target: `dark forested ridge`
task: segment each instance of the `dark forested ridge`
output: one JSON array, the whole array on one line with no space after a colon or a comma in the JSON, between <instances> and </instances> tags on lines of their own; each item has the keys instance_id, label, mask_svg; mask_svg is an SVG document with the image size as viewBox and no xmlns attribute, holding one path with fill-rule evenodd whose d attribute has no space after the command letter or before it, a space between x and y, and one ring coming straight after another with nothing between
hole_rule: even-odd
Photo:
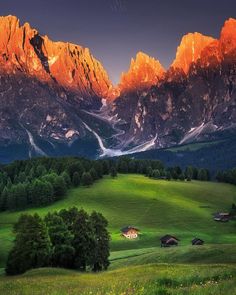
<instances>
[{"instance_id":1,"label":"dark forested ridge","mask_svg":"<svg viewBox=\"0 0 236 295\"><path fill-rule=\"evenodd\" d=\"M203 167L209 169L212 175L216 174L218 170L227 170L236 167L236 136L215 142L211 142L195 143L196 147L202 144L202 147L198 148L193 148L189 145L174 148L170 149L159 149L151 150L134 154L131 156L137 159L158 159L165 163L166 166L176 166L185 167L191 165L199 168Z\"/></svg>"}]
</instances>

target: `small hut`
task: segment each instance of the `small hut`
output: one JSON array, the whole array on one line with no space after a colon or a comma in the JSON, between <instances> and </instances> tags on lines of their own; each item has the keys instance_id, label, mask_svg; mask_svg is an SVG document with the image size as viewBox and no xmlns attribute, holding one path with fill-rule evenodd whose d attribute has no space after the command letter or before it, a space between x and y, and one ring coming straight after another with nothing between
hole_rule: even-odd
<instances>
[{"instance_id":1,"label":"small hut","mask_svg":"<svg viewBox=\"0 0 236 295\"><path fill-rule=\"evenodd\" d=\"M230 219L230 213L226 212L218 212L214 214L214 220L218 222L228 222Z\"/></svg>"},{"instance_id":2,"label":"small hut","mask_svg":"<svg viewBox=\"0 0 236 295\"><path fill-rule=\"evenodd\" d=\"M131 239L135 239L137 238L139 233L139 229L135 227L131 226L127 226L121 229L122 236L124 236L126 238Z\"/></svg>"},{"instance_id":3,"label":"small hut","mask_svg":"<svg viewBox=\"0 0 236 295\"><path fill-rule=\"evenodd\" d=\"M204 243L204 241L202 239L198 238L194 238L192 241L192 245L203 245Z\"/></svg>"},{"instance_id":4,"label":"small hut","mask_svg":"<svg viewBox=\"0 0 236 295\"><path fill-rule=\"evenodd\" d=\"M160 239L161 243L161 247L164 247L177 246L179 241L180 241L179 239L173 236L168 234L169 235L166 235L161 238Z\"/></svg>"}]
</instances>

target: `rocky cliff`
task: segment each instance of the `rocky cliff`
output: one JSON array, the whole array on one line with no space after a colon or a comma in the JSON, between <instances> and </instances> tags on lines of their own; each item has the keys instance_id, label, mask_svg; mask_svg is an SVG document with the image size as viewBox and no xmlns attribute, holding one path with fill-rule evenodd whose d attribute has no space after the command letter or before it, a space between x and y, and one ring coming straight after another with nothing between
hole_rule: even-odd
<instances>
[{"instance_id":1,"label":"rocky cliff","mask_svg":"<svg viewBox=\"0 0 236 295\"><path fill-rule=\"evenodd\" d=\"M149 141L153 142L152 147L164 147L188 142L196 140L208 140L219 135L230 129L234 129L236 125L236 19L230 19L225 22L218 40L196 33L184 36L177 50L176 57L172 64L158 83L153 84L149 89L138 93L135 91L129 94L125 93L115 100L112 111L120 120L124 122L123 127L125 131L122 141L124 145L135 146L142 144Z\"/></svg>"},{"instance_id":2,"label":"rocky cliff","mask_svg":"<svg viewBox=\"0 0 236 295\"><path fill-rule=\"evenodd\" d=\"M71 154L95 157L101 155L116 155L181 144L193 141L214 139L223 137L230 132L234 132L236 125L236 19L230 19L225 22L218 39L196 33L189 33L182 38L174 60L169 69L165 70L159 61L141 52L131 62L129 70L121 75L120 83L114 87L100 62L93 57L88 49L72 43L54 42L31 27L28 23L21 25L15 16L0 17L0 162L37 155L66 155Z\"/></svg>"}]
</instances>

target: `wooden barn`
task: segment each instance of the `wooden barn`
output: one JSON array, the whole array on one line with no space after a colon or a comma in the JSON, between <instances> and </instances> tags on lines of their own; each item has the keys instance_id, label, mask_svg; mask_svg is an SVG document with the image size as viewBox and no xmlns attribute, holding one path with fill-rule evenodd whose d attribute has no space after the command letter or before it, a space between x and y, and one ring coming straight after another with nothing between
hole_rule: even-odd
<instances>
[{"instance_id":1,"label":"wooden barn","mask_svg":"<svg viewBox=\"0 0 236 295\"><path fill-rule=\"evenodd\" d=\"M218 212L214 214L214 220L218 222L228 222L230 219L230 213L226 212Z\"/></svg>"},{"instance_id":2,"label":"wooden barn","mask_svg":"<svg viewBox=\"0 0 236 295\"><path fill-rule=\"evenodd\" d=\"M134 239L138 238L139 233L139 229L135 227L131 226L127 226L121 229L122 236L124 236L126 238L130 239Z\"/></svg>"},{"instance_id":3,"label":"wooden barn","mask_svg":"<svg viewBox=\"0 0 236 295\"><path fill-rule=\"evenodd\" d=\"M194 238L192 241L192 245L203 245L204 243L204 241L202 239L198 238Z\"/></svg>"},{"instance_id":4,"label":"wooden barn","mask_svg":"<svg viewBox=\"0 0 236 295\"><path fill-rule=\"evenodd\" d=\"M160 239L161 243L161 247L164 247L177 246L179 241L180 241L179 239L171 235L167 235L169 234L166 235L161 238Z\"/></svg>"}]
</instances>

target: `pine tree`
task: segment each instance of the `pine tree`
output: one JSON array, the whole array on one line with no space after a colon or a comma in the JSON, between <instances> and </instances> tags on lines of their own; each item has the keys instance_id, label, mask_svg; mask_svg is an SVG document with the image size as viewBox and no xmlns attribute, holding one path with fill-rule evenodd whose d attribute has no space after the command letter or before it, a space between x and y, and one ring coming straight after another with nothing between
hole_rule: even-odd
<instances>
[{"instance_id":1,"label":"pine tree","mask_svg":"<svg viewBox=\"0 0 236 295\"><path fill-rule=\"evenodd\" d=\"M7 275L13 275L23 273L28 270L34 268L44 267L49 265L50 258L51 252L51 245L48 233L46 226L44 222L39 216L40 215L34 214L36 215L22 215L19 220L15 227L16 238L15 239L13 248L10 252L7 260L6 271Z\"/></svg>"},{"instance_id":2,"label":"pine tree","mask_svg":"<svg viewBox=\"0 0 236 295\"><path fill-rule=\"evenodd\" d=\"M199 169L197 179L201 181L207 181L208 177L207 172L205 169Z\"/></svg>"},{"instance_id":3,"label":"pine tree","mask_svg":"<svg viewBox=\"0 0 236 295\"><path fill-rule=\"evenodd\" d=\"M8 209L7 202L8 204L8 191L7 187L4 187L4 188L1 194L1 198L0 207L1 211L4 211Z\"/></svg>"},{"instance_id":4,"label":"pine tree","mask_svg":"<svg viewBox=\"0 0 236 295\"><path fill-rule=\"evenodd\" d=\"M86 267L91 264L91 254L92 250L94 247L93 237L93 233L89 216L84 210L80 210L78 215L74 223L72 231L74 238L72 244L75 250L75 254L74 267L82 271L86 271Z\"/></svg>"},{"instance_id":5,"label":"pine tree","mask_svg":"<svg viewBox=\"0 0 236 295\"><path fill-rule=\"evenodd\" d=\"M185 177L186 177L188 181L192 180L193 176L193 168L191 166L187 166L189 167L186 167L185 172Z\"/></svg>"},{"instance_id":6,"label":"pine tree","mask_svg":"<svg viewBox=\"0 0 236 295\"><path fill-rule=\"evenodd\" d=\"M170 181L171 179L171 175L170 171L167 171L166 174L166 179Z\"/></svg>"},{"instance_id":7,"label":"pine tree","mask_svg":"<svg viewBox=\"0 0 236 295\"><path fill-rule=\"evenodd\" d=\"M94 167L92 167L89 172L91 176L94 181L98 179L99 178L97 172Z\"/></svg>"},{"instance_id":8,"label":"pine tree","mask_svg":"<svg viewBox=\"0 0 236 295\"><path fill-rule=\"evenodd\" d=\"M80 183L80 177L78 172L74 172L73 174L72 181L74 187L78 187Z\"/></svg>"},{"instance_id":9,"label":"pine tree","mask_svg":"<svg viewBox=\"0 0 236 295\"><path fill-rule=\"evenodd\" d=\"M71 244L72 242L73 236L71 232L69 230L66 224L60 216L56 213L50 214L52 213L48 213L45 218L45 220L48 230L49 235L52 245L52 253L51 257L52 265L56 267L72 268L73 266L74 257L75 251Z\"/></svg>"},{"instance_id":10,"label":"pine tree","mask_svg":"<svg viewBox=\"0 0 236 295\"><path fill-rule=\"evenodd\" d=\"M58 212L59 216L62 217L63 220L67 226L71 232L74 226L75 222L77 219L79 215L79 212L77 207L73 207L69 209L63 209Z\"/></svg>"},{"instance_id":11,"label":"pine tree","mask_svg":"<svg viewBox=\"0 0 236 295\"><path fill-rule=\"evenodd\" d=\"M160 173L158 169L155 169L153 172L153 178L155 179L159 179L160 177Z\"/></svg>"},{"instance_id":12,"label":"pine tree","mask_svg":"<svg viewBox=\"0 0 236 295\"><path fill-rule=\"evenodd\" d=\"M94 245L93 250L91 254L90 262L92 270L96 272L104 269L105 270L108 268L109 264L109 258L108 260L110 253L109 244L110 236L107 230L108 223L107 221L103 216L103 215L94 211L91 215L90 218L93 231L93 237Z\"/></svg>"},{"instance_id":13,"label":"pine tree","mask_svg":"<svg viewBox=\"0 0 236 295\"><path fill-rule=\"evenodd\" d=\"M64 178L61 176L56 176L53 182L54 195L56 200L60 199L66 194L67 188Z\"/></svg>"},{"instance_id":14,"label":"pine tree","mask_svg":"<svg viewBox=\"0 0 236 295\"><path fill-rule=\"evenodd\" d=\"M65 170L61 175L63 178L66 184L67 188L70 188L71 184L71 179L69 175Z\"/></svg>"},{"instance_id":15,"label":"pine tree","mask_svg":"<svg viewBox=\"0 0 236 295\"><path fill-rule=\"evenodd\" d=\"M110 172L111 177L113 178L117 177L117 171L115 167L116 166L112 166Z\"/></svg>"},{"instance_id":16,"label":"pine tree","mask_svg":"<svg viewBox=\"0 0 236 295\"><path fill-rule=\"evenodd\" d=\"M153 170L151 166L150 165L147 169L146 177L147 176L148 177L152 177L153 175Z\"/></svg>"},{"instance_id":17,"label":"pine tree","mask_svg":"<svg viewBox=\"0 0 236 295\"><path fill-rule=\"evenodd\" d=\"M99 161L95 161L93 167L95 170L98 178L102 178L103 176L103 166L101 162Z\"/></svg>"},{"instance_id":18,"label":"pine tree","mask_svg":"<svg viewBox=\"0 0 236 295\"><path fill-rule=\"evenodd\" d=\"M91 185L93 182L93 180L89 172L84 172L82 176L81 183L82 181L82 185L87 186Z\"/></svg>"},{"instance_id":19,"label":"pine tree","mask_svg":"<svg viewBox=\"0 0 236 295\"><path fill-rule=\"evenodd\" d=\"M84 168L80 161L76 161L72 163L67 167L67 171L71 178L72 179L74 172L78 172L80 177L81 177L84 172L85 169Z\"/></svg>"}]
</instances>

